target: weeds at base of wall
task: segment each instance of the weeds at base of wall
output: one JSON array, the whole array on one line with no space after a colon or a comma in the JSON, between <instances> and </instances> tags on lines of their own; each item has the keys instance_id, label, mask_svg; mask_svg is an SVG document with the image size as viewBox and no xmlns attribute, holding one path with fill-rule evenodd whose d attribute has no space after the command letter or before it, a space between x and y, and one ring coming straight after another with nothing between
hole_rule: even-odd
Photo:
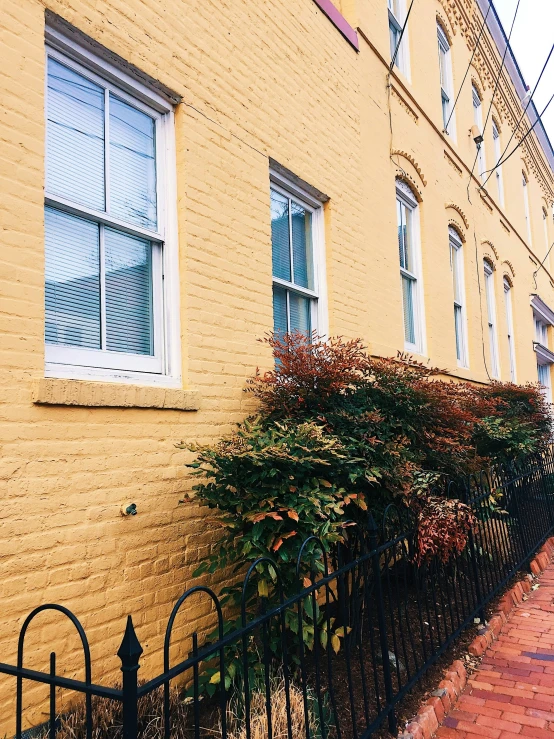
<instances>
[{"instance_id":1,"label":"weeds at base of wall","mask_svg":"<svg viewBox=\"0 0 554 739\"><path fill-rule=\"evenodd\" d=\"M93 697L92 701L93 721L93 739L122 739L121 704L110 699ZM139 700L139 739L163 739L164 734L163 715L163 689L160 688ZM287 718L286 691L284 679L275 677L272 681L271 692L271 721L273 738L278 739L289 736ZM177 688L170 691L170 708L172 716L172 739L190 739L193 735L190 704L183 699ZM56 735L57 739L85 739L85 702L79 702L58 718L59 724ZM251 699L250 739L266 739L269 734L266 707L265 692L257 690L253 692ZM292 736L306 736L306 721L302 691L291 684L289 693ZM227 739L246 739L246 730L241 708L238 701L231 699L227 715ZM308 715L310 736L316 739L321 736L316 718L315 711L310 709ZM49 739L49 728L47 724L33 732L34 739ZM204 727L203 736L221 736L221 727L216 724L211 727Z\"/></svg>"}]
</instances>

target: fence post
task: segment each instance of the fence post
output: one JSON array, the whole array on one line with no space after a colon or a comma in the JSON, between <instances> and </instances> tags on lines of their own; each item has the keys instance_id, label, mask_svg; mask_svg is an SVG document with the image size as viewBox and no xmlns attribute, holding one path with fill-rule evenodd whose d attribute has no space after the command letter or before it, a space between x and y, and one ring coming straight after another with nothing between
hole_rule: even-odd
<instances>
[{"instance_id":1,"label":"fence post","mask_svg":"<svg viewBox=\"0 0 554 739\"><path fill-rule=\"evenodd\" d=\"M391 734L396 735L397 731L397 722L394 708L392 707L394 698L391 671L385 613L379 559L379 554L376 550L378 546L378 528L372 515L370 512L368 522L368 527L369 549L372 553L371 557L373 573L375 584L375 602L377 610L379 632L382 657L383 672L385 693L386 700L391 709L388 715L388 723Z\"/></svg>"},{"instance_id":2,"label":"fence post","mask_svg":"<svg viewBox=\"0 0 554 739\"><path fill-rule=\"evenodd\" d=\"M143 651L135 632L131 616L129 615L127 621L125 633L120 647L117 653L121 661L122 683L123 735L123 739L137 739L138 731L138 680L139 658Z\"/></svg>"},{"instance_id":3,"label":"fence post","mask_svg":"<svg viewBox=\"0 0 554 739\"><path fill-rule=\"evenodd\" d=\"M469 545L469 554L471 563L473 578L475 585L476 601L477 599L476 607L478 610L478 616L482 624L486 623L486 618L483 605L483 598L481 588L481 583L479 570L477 560L477 549L473 527L470 527L468 535ZM475 513L471 500L470 481L469 479L464 486L464 503L469 506L472 512Z\"/></svg>"}]
</instances>

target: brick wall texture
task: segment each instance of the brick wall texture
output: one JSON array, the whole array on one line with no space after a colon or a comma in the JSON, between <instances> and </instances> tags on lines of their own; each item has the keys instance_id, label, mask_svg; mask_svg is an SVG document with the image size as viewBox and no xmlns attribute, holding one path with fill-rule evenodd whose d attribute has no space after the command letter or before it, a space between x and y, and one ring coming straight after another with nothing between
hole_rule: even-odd
<instances>
[{"instance_id":1,"label":"brick wall texture","mask_svg":"<svg viewBox=\"0 0 554 739\"><path fill-rule=\"evenodd\" d=\"M396 236L395 177L400 173L419 193L427 342L426 359L467 379L487 381L482 344L487 327L477 273L486 254L494 261L502 378L509 379L509 360L502 297L503 274L512 280L518 381L537 381L529 293L536 292L554 307L554 290L548 270L540 270L534 289L533 272L546 253L541 207L548 208L548 235L552 242L553 175L536 140L504 167L506 208L501 208L491 181L486 203L469 174L475 149L467 134L473 121L470 87L464 88L457 110L457 141L442 136L435 23L438 14L451 33L454 75L458 85L471 55L467 36L480 18L473 0L419 2L410 21L410 80L394 73L387 88L388 30L385 0L344 0L336 5L359 32L360 53L349 45L313 0L173 0L168 4L155 0L1 0L0 11L0 527L0 661L14 661L20 624L34 606L53 601L72 609L84 625L91 645L95 680L113 684L118 674L117 651L128 612L132 614L144 649L142 678L160 668L165 624L173 603L190 583L193 567L213 543L213 524L197 506L180 506L178 502L191 483L183 466L191 456L174 445L181 440L203 442L221 437L253 408L243 386L257 366L270 366L268 349L256 340L272 328L269 156L330 197L325 206L325 238L330 334L362 337L376 354L394 355L404 345ZM44 376L44 164L45 14L49 10L183 97L175 116L181 340L183 388L197 391L199 410L189 410L185 401L170 408L154 400L139 408L129 402L72 406L35 403L34 389ZM59 669L69 676L82 676L82 662L74 632L56 616L40 616L28 633L27 666L44 669L52 647L58 652ZM464 237L470 369L456 368L447 226L456 222ZM193 601L177 627L175 655L183 653L191 626L203 630L212 618L208 604ZM487 58L476 57L475 78L482 81L486 111L500 57L489 43ZM498 122L506 141L518 107L514 91L504 82L497 106ZM13 730L14 680L0 677L0 736ZM46 689L25 688L26 726L42 722ZM533 243L527 244L521 188L521 169L529 170ZM137 503L138 516L122 518L119 507L126 502ZM485 142L492 161L492 134L488 129Z\"/></svg>"}]
</instances>

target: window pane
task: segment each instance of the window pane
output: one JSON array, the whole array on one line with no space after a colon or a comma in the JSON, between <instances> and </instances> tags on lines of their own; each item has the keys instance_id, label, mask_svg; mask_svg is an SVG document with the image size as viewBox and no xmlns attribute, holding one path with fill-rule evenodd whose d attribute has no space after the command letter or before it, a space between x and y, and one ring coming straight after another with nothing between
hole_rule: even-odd
<instances>
[{"instance_id":1,"label":"window pane","mask_svg":"<svg viewBox=\"0 0 554 739\"><path fill-rule=\"evenodd\" d=\"M462 362L463 356L463 335L462 312L462 307L454 305L454 309L455 327L456 349L456 355L458 360Z\"/></svg>"},{"instance_id":2,"label":"window pane","mask_svg":"<svg viewBox=\"0 0 554 739\"><path fill-rule=\"evenodd\" d=\"M406 342L416 345L414 313L414 302L413 295L414 281L402 275L403 314L404 316L404 330Z\"/></svg>"},{"instance_id":3,"label":"window pane","mask_svg":"<svg viewBox=\"0 0 554 739\"><path fill-rule=\"evenodd\" d=\"M289 234L289 212L288 199L273 190L271 192L271 223L273 275L284 280L291 281L290 247Z\"/></svg>"},{"instance_id":4,"label":"window pane","mask_svg":"<svg viewBox=\"0 0 554 739\"><path fill-rule=\"evenodd\" d=\"M99 210L105 210L104 154L104 89L54 60L48 59L48 74L46 184L47 192Z\"/></svg>"},{"instance_id":5,"label":"window pane","mask_svg":"<svg viewBox=\"0 0 554 739\"><path fill-rule=\"evenodd\" d=\"M47 208L45 214L45 337L47 343L99 349L101 345L100 313L99 229L96 224Z\"/></svg>"},{"instance_id":6,"label":"window pane","mask_svg":"<svg viewBox=\"0 0 554 739\"><path fill-rule=\"evenodd\" d=\"M155 229L157 222L155 147L155 122L151 117L110 95L110 211L112 215L123 220L147 228Z\"/></svg>"},{"instance_id":7,"label":"window pane","mask_svg":"<svg viewBox=\"0 0 554 739\"><path fill-rule=\"evenodd\" d=\"M412 236L411 231L411 223L412 215L410 210L401 202L397 200L398 235L399 246L400 266L409 271L413 271L412 257L411 255L412 249L411 240Z\"/></svg>"},{"instance_id":8,"label":"window pane","mask_svg":"<svg viewBox=\"0 0 554 739\"><path fill-rule=\"evenodd\" d=\"M459 264L460 253L459 249L454 246L451 246L452 252L452 267L453 277L454 299L457 302L461 304L462 302L461 287L460 283Z\"/></svg>"},{"instance_id":9,"label":"window pane","mask_svg":"<svg viewBox=\"0 0 554 739\"><path fill-rule=\"evenodd\" d=\"M400 35L396 27L391 24L389 25L390 35L390 46L391 60L394 56L397 48L398 42ZM395 65L398 66L399 54L397 54Z\"/></svg>"},{"instance_id":10,"label":"window pane","mask_svg":"<svg viewBox=\"0 0 554 739\"><path fill-rule=\"evenodd\" d=\"M303 297L289 291L289 296L290 332L299 331L307 334L311 332L311 323L310 316L311 300Z\"/></svg>"},{"instance_id":11,"label":"window pane","mask_svg":"<svg viewBox=\"0 0 554 739\"><path fill-rule=\"evenodd\" d=\"M293 263L294 283L313 290L312 243L311 213L295 202L291 200Z\"/></svg>"},{"instance_id":12,"label":"window pane","mask_svg":"<svg viewBox=\"0 0 554 739\"><path fill-rule=\"evenodd\" d=\"M287 308L287 303L286 290L274 286L273 291L273 303L274 325L274 332L277 334L283 334L288 331Z\"/></svg>"},{"instance_id":13,"label":"window pane","mask_svg":"<svg viewBox=\"0 0 554 739\"><path fill-rule=\"evenodd\" d=\"M151 265L152 249L150 242L106 228L105 233L106 315L106 333L107 349L113 351L147 355L153 355L152 296L152 269Z\"/></svg>"}]
</instances>

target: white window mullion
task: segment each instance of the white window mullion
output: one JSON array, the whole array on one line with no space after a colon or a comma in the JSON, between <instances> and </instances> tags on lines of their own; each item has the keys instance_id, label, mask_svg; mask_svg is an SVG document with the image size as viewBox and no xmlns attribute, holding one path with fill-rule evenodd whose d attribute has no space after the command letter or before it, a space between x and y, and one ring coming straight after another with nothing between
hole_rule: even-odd
<instances>
[{"instance_id":1,"label":"white window mullion","mask_svg":"<svg viewBox=\"0 0 554 739\"><path fill-rule=\"evenodd\" d=\"M105 210L108 215L110 212L110 119L110 94L108 89L105 90L104 121L104 149L105 185Z\"/></svg>"},{"instance_id":2,"label":"white window mullion","mask_svg":"<svg viewBox=\"0 0 554 739\"><path fill-rule=\"evenodd\" d=\"M105 351L107 348L106 313L106 278L105 255L105 228L103 224L99 224L99 239L100 279L100 313L101 335L101 349Z\"/></svg>"},{"instance_id":3,"label":"white window mullion","mask_svg":"<svg viewBox=\"0 0 554 739\"><path fill-rule=\"evenodd\" d=\"M287 332L290 332L291 321L290 318L290 291L286 290L286 311L287 315L286 320L287 328Z\"/></svg>"},{"instance_id":4,"label":"white window mullion","mask_svg":"<svg viewBox=\"0 0 554 739\"><path fill-rule=\"evenodd\" d=\"M291 282L294 283L295 282L294 267L294 259L293 240L292 217L292 203L289 197L288 202L289 242L290 265L291 273Z\"/></svg>"}]
</instances>

